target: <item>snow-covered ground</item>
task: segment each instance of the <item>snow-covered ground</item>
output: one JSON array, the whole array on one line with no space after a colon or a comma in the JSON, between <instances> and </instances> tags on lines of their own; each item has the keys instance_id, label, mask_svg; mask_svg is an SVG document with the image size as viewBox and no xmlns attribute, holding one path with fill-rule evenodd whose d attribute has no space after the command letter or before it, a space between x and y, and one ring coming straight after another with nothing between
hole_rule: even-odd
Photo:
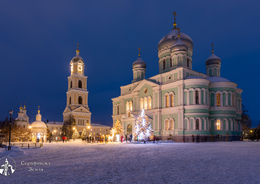
<instances>
[{"instance_id":1,"label":"snow-covered ground","mask_svg":"<svg viewBox=\"0 0 260 184\"><path fill-rule=\"evenodd\" d=\"M168 183L260 183L260 142L215 142L211 143L171 143L149 144L97 144L65 143L58 143L44 144L44 148L17 149L9 152L0 149L1 158L8 155L16 161L16 170L11 176L0 176L0 183L49 183L59 183L63 184L68 183L139 183L155 183L155 184ZM39 165L33 166L21 165L30 162L35 162L50 163L50 165ZM31 166L33 170L40 169L43 171L28 171Z\"/></svg>"}]
</instances>

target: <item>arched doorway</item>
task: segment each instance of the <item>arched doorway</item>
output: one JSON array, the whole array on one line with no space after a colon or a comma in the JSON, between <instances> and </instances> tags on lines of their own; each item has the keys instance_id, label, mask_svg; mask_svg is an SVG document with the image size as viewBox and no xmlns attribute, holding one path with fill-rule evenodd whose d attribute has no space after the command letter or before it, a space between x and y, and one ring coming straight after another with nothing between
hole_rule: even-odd
<instances>
[{"instance_id":1,"label":"arched doorway","mask_svg":"<svg viewBox=\"0 0 260 184\"><path fill-rule=\"evenodd\" d=\"M129 124L127 126L127 135L132 134L132 126L133 125Z\"/></svg>"}]
</instances>

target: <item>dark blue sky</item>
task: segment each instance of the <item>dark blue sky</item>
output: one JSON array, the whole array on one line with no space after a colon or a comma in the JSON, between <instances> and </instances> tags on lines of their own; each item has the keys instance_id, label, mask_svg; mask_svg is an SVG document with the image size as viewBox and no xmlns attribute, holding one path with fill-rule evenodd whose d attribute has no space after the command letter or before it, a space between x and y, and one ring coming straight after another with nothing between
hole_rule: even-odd
<instances>
[{"instance_id":1,"label":"dark blue sky","mask_svg":"<svg viewBox=\"0 0 260 184\"><path fill-rule=\"evenodd\" d=\"M157 45L161 38L171 31L173 22L173 11L177 12L177 23L181 30L192 38L194 43L193 70L205 73L205 61L211 54L211 43L214 43L215 54L222 59L221 76L237 83L239 88L244 90L242 94L243 101L255 126L260 120L258 113L260 100L257 96L260 89L258 71L260 67L259 56L260 45L259 40L260 1L207 1L154 1L150 0L142 1L133 0L123 1L63 1L0 1L0 48L1 64L0 81L1 85L0 120L5 119L10 108L14 110L14 117L17 117L18 110L21 102L26 102L30 122L34 121L38 105L40 106L43 120L62 121L62 114L66 104L67 78L70 74L69 61L75 56L76 44L80 44L80 54L85 62L85 75L88 76L89 106L92 113L92 122L112 125L112 98L120 95L120 86L131 83L132 77L132 64L138 57L138 47L142 47L141 57L147 64L146 78L157 74L159 70L158 66Z\"/></svg>"}]
</instances>

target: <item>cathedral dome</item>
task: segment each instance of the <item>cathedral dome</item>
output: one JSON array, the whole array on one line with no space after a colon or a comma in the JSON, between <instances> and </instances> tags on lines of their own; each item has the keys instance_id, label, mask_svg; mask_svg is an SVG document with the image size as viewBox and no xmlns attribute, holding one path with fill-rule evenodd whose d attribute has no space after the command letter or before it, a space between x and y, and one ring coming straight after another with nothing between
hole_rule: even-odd
<instances>
[{"instance_id":1,"label":"cathedral dome","mask_svg":"<svg viewBox=\"0 0 260 184\"><path fill-rule=\"evenodd\" d=\"M221 63L221 59L212 52L211 56L207 59L205 63L206 65L219 64Z\"/></svg>"},{"instance_id":2,"label":"cathedral dome","mask_svg":"<svg viewBox=\"0 0 260 184\"><path fill-rule=\"evenodd\" d=\"M139 56L138 58L132 65L133 69L138 68L146 68L146 64Z\"/></svg>"},{"instance_id":3,"label":"cathedral dome","mask_svg":"<svg viewBox=\"0 0 260 184\"><path fill-rule=\"evenodd\" d=\"M208 77L210 78L205 78L211 81L212 82L231 82L229 80L222 77Z\"/></svg>"},{"instance_id":4,"label":"cathedral dome","mask_svg":"<svg viewBox=\"0 0 260 184\"><path fill-rule=\"evenodd\" d=\"M71 61L72 62L83 62L84 64L84 62L83 58L79 56L79 52L80 52L77 48L76 52L76 56L73 57Z\"/></svg>"},{"instance_id":5,"label":"cathedral dome","mask_svg":"<svg viewBox=\"0 0 260 184\"><path fill-rule=\"evenodd\" d=\"M172 31L162 38L158 44L158 51L160 51L162 49L166 48L170 48L174 43L178 41L178 29L173 29ZM180 40L185 43L188 47L189 49L193 50L193 42L191 38L187 35L184 33L180 32Z\"/></svg>"},{"instance_id":6,"label":"cathedral dome","mask_svg":"<svg viewBox=\"0 0 260 184\"><path fill-rule=\"evenodd\" d=\"M183 43L179 37L178 39L171 47L171 52L182 51L188 52L186 51L188 51L188 47L184 42Z\"/></svg>"},{"instance_id":7,"label":"cathedral dome","mask_svg":"<svg viewBox=\"0 0 260 184\"><path fill-rule=\"evenodd\" d=\"M31 124L31 128L47 128L46 124L42 121L41 120L42 117L40 113L40 110L38 110L38 114L36 116L36 121L35 121Z\"/></svg>"}]
</instances>

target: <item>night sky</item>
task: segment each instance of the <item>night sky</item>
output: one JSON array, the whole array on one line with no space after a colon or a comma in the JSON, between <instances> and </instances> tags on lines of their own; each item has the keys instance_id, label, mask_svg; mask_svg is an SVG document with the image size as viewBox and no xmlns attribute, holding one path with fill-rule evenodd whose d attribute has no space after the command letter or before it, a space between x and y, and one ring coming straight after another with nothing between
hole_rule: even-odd
<instances>
[{"instance_id":1,"label":"night sky","mask_svg":"<svg viewBox=\"0 0 260 184\"><path fill-rule=\"evenodd\" d=\"M35 121L35 116L37 112L37 106L40 106L43 121L63 121L62 114L66 105L67 78L70 74L70 61L75 55L76 47L79 42L80 55L85 61L85 74L88 78L89 106L92 113L92 123L100 123L112 126L112 98L120 95L120 86L129 84L132 80L132 64L138 57L138 46L141 50L141 58L147 63L146 79L159 73L157 45L161 38L171 31L173 22L173 11L177 12L177 24L183 32L190 36L194 43L193 70L205 73L205 61L211 54L211 43L214 43L215 54L222 59L220 76L238 84L238 88L243 89L242 95L243 103L248 111L255 127L260 120L258 113L260 100L257 96L260 89L258 72L260 67L259 57L260 1L241 1L237 0L231 1L174 1L132 0L124 1L120 0L114 1L0 1L0 46L1 66L0 79L1 87L0 110L0 120L4 120L8 114L9 109L15 110L13 115L16 119L21 102L26 103L28 114L31 122Z\"/></svg>"}]
</instances>

